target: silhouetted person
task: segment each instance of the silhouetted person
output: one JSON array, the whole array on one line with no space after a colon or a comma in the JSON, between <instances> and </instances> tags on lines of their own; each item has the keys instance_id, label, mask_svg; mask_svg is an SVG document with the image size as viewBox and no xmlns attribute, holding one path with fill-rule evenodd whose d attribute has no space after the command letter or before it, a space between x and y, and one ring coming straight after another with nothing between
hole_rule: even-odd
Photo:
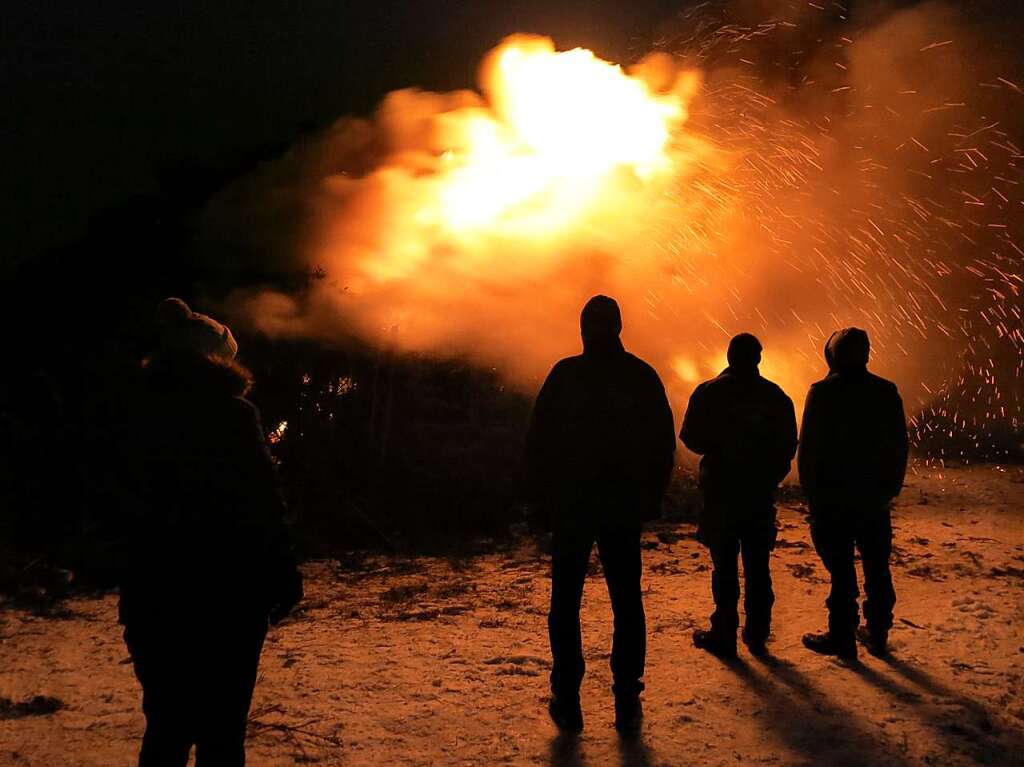
<instances>
[{"instance_id":1,"label":"silhouetted person","mask_svg":"<svg viewBox=\"0 0 1024 767\"><path fill-rule=\"evenodd\" d=\"M144 404L138 422L139 508L129 536L128 566L122 582L120 618L125 627L125 639L142 689L146 728L138 763L143 767L187 764L192 745L196 745L196 764L217 767L243 765L246 724L268 620L279 622L302 597L302 582L291 551L283 516L283 504L257 411L245 397L251 383L249 371L233 361L237 346L229 330L207 316L192 312L177 298L160 304L161 346L146 362Z\"/></svg>"},{"instance_id":2,"label":"silhouetted person","mask_svg":"<svg viewBox=\"0 0 1024 767\"><path fill-rule=\"evenodd\" d=\"M622 326L618 305L610 297L596 296L585 305L581 317L583 354L561 360L553 367L535 402L527 443L527 462L534 496L550 514L553 536L551 607L548 621L552 656L550 715L559 728L578 731L584 727L578 693L585 671L579 615L584 584L592 549L596 542L614 612L614 634L611 658L617 729L628 732L636 730L640 723L646 644L645 619L641 591L641 523L657 517L674 462L674 421L661 381L652 367L624 350L619 337Z\"/></svg>"},{"instance_id":3,"label":"silhouetted person","mask_svg":"<svg viewBox=\"0 0 1024 767\"><path fill-rule=\"evenodd\" d=\"M831 591L827 601L829 616L827 633L805 635L802 642L814 652L851 659L856 658L855 632L873 654L884 654L896 599L889 566L892 544L890 503L901 491L908 458L908 437L902 401L896 385L867 371L870 346L866 332L850 327L832 334L824 352L831 372L826 378L812 385L805 404L798 461L800 480L809 503L812 540L831 578ZM854 560L854 546L860 551L864 575L866 632L858 632L858 588Z\"/></svg>"},{"instance_id":4,"label":"silhouetted person","mask_svg":"<svg viewBox=\"0 0 1024 767\"><path fill-rule=\"evenodd\" d=\"M727 351L728 366L719 376L698 386L691 396L679 437L687 448L702 456L700 467L700 487L704 501L699 520L698 537L709 549L713 565L712 588L715 609L710 619L710 629L694 631L694 645L722 657L735 657L739 620L737 607L740 593L737 557L742 554L745 582L745 620L742 637L752 653L763 654L770 633L771 613L774 602L769 561L776 538L775 490L789 471L797 447L796 420L792 401L777 385L759 375L762 347L755 336L745 333L733 337Z\"/></svg>"}]
</instances>

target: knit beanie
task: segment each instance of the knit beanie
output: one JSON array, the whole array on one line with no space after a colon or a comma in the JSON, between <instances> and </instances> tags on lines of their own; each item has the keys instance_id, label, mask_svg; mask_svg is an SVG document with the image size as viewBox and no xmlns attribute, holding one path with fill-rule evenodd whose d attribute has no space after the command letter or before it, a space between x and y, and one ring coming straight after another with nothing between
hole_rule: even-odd
<instances>
[{"instance_id":1,"label":"knit beanie","mask_svg":"<svg viewBox=\"0 0 1024 767\"><path fill-rule=\"evenodd\" d=\"M237 354L238 346L229 328L208 316L191 310L187 304L179 298L172 297L164 300L157 306L157 318L161 333L161 343L166 349L212 356L230 360Z\"/></svg>"}]
</instances>

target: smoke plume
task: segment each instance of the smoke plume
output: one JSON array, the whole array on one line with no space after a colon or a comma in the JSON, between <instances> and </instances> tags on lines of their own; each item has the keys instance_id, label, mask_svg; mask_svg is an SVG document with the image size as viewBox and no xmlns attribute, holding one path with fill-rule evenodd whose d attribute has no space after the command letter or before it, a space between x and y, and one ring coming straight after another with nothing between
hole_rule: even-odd
<instances>
[{"instance_id":1,"label":"smoke plume","mask_svg":"<svg viewBox=\"0 0 1024 767\"><path fill-rule=\"evenodd\" d=\"M1001 54L985 28L943 2L895 10L868 5L851 16L841 4L705 3L675 20L657 50L623 70L584 51L557 53L551 40L523 35L506 41L482 63L479 89L436 94L412 88L388 94L369 119L344 118L223 191L203 220L208 244L255 261L266 271L309 271L320 276L296 290L267 285L240 287L226 302L235 318L266 334L338 344L353 338L402 351L462 356L496 368L514 385L532 392L554 360L578 351L578 309L595 292L615 296L623 307L625 344L658 368L679 411L696 382L720 371L728 338L741 330L757 333L765 347L763 370L801 403L808 384L825 373L820 350L833 329L854 324L870 331L875 369L899 382L911 413L931 408L932 423L973 433L994 419L1018 427L1021 263L1020 113L1024 98L1012 59Z\"/></svg>"}]
</instances>

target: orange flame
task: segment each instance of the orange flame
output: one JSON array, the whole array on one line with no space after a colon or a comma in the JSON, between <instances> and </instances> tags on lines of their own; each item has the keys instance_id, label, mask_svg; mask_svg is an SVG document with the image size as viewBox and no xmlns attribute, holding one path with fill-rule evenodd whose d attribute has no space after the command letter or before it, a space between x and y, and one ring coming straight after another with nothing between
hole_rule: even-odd
<instances>
[{"instance_id":1,"label":"orange flame","mask_svg":"<svg viewBox=\"0 0 1024 767\"><path fill-rule=\"evenodd\" d=\"M672 138L687 120L687 103L697 89L698 79L694 73L678 73L668 56L653 55L640 64L633 75L583 49L558 52L549 38L521 35L508 38L483 62L481 80L486 103L457 104L432 116L429 140L434 156L417 160L427 166L429 177L416 185L418 192L388 200L396 226L387 237L388 245L361 258L363 276L377 283L409 278L430 260L429 248L440 240L462 250L461 268L473 271L478 266L474 251L481 238L512 238L521 244L548 242L622 205L624 196L635 194L638 184L652 191L670 181L675 169ZM389 98L405 102L396 110L411 111L405 99L423 95L406 91ZM380 178L393 189L398 180Z\"/></svg>"},{"instance_id":2,"label":"orange flame","mask_svg":"<svg viewBox=\"0 0 1024 767\"><path fill-rule=\"evenodd\" d=\"M754 331L766 346L761 370L800 402L808 384L826 372L820 348L834 328L855 324L871 332L876 370L904 385L911 409L934 396L921 380L941 381L956 365L958 351L978 333L968 319L980 290L957 286L953 273L973 284L988 273L960 243L963 232L982 232L980 223L952 213L963 202L939 180L939 169L966 174L962 142L975 135L930 105L951 102L949 76L937 94L920 82L920 110L910 122L901 110L916 76L880 31L844 52L851 88L837 101L831 92L808 115L787 81L775 92L743 71L710 67L706 80L665 53L654 53L626 70L581 49L559 52L547 37L517 36L505 40L483 63L480 92L431 93L412 88L388 94L370 120L344 119L251 178L254 197L245 197L244 185L220 196L213 212L253 236L257 253L278 250L285 263L320 268L327 278L294 293L246 288L231 298L240 313L270 335L312 337L329 343L348 336L408 352L463 356L498 369L513 384L532 391L555 360L579 349L578 311L588 297L600 291L615 296L623 307L625 345L659 369L679 415L694 384L719 372L730 334ZM1015 263L1015 243L1007 236L992 267L1014 297L1017 278L994 265ZM979 204L996 171L970 176L968 199ZM892 71L889 100L901 109L879 109L879 73ZM1010 139L993 143L1012 158L1019 156ZM724 29L721 38L729 47L744 31ZM816 92L810 82L798 93L808 98ZM921 141L928 138L928 152L910 150ZM927 23L913 33L931 37Z\"/></svg>"},{"instance_id":3,"label":"orange flame","mask_svg":"<svg viewBox=\"0 0 1024 767\"><path fill-rule=\"evenodd\" d=\"M493 111L474 114L465 125L466 143L445 155L452 169L441 198L445 221L456 230L498 225L524 233L534 228L545 230L565 224L600 196L601 188L615 170L631 171L644 180L670 168L667 146L673 131L687 119L682 89L655 95L643 80L626 75L619 66L601 60L585 49L557 52L549 38L519 36L509 39L493 52L484 67L483 84Z\"/></svg>"}]
</instances>

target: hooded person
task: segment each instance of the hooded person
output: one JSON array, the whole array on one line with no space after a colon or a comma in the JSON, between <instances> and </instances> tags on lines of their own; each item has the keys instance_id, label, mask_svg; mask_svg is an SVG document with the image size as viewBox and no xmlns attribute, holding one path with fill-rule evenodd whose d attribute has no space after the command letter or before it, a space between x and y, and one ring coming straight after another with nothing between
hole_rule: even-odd
<instances>
[{"instance_id":1,"label":"hooded person","mask_svg":"<svg viewBox=\"0 0 1024 767\"><path fill-rule=\"evenodd\" d=\"M623 325L617 303L607 296L596 296L588 301L581 314L583 353L557 362L542 386L533 409L527 441L527 469L532 498L549 515L553 533L551 606L548 621L552 656L550 716L560 728L579 731L583 726L579 692L585 669L580 630L580 606L591 552L596 542L615 617L611 660L617 729L633 731L640 725L646 641L645 619L641 591L641 530L643 523L656 517L674 465L674 423L662 382L653 368L625 350L619 336Z\"/></svg>"},{"instance_id":2,"label":"hooded person","mask_svg":"<svg viewBox=\"0 0 1024 767\"><path fill-rule=\"evenodd\" d=\"M825 358L830 370L826 378L812 385L806 400L801 431L798 464L800 481L809 504L812 540L831 578L831 591L826 603L829 615L828 632L804 636L804 644L812 651L851 659L856 657L856 637L874 654L884 654L896 599L889 564L892 542L890 502L901 492L908 459L908 436L903 404L896 385L867 371L871 343L866 332L854 327L835 332L825 346ZM866 598L863 607L867 628L859 630L858 589L854 560L855 548L861 554Z\"/></svg>"},{"instance_id":3,"label":"hooded person","mask_svg":"<svg viewBox=\"0 0 1024 767\"><path fill-rule=\"evenodd\" d=\"M738 603L740 592L737 558L742 555L745 582L744 595L745 623L741 637L754 654L763 654L770 633L771 615L774 599L770 571L770 555L776 539L775 491L790 469L797 445L794 404L779 386L759 375L762 347L756 336L744 332L731 339L727 353L728 366L719 376L699 385L691 395L679 436L685 446L700 456L700 488L704 503L699 516L698 538L708 547L712 561L712 594L715 605L708 630L699 629L692 634L695 645L721 657L733 657L736 653L736 633L739 624Z\"/></svg>"},{"instance_id":4,"label":"hooded person","mask_svg":"<svg viewBox=\"0 0 1024 767\"><path fill-rule=\"evenodd\" d=\"M139 765L185 765L195 744L198 764L243 765L246 722L267 624L281 620L302 597L302 584L284 522L284 506L257 410L246 398L252 381L249 372L234 360L238 347L228 327L207 316L193 311L182 301L173 297L161 303L157 312L161 344L144 364L145 391L137 425L137 491L140 503L128 533L126 564L121 585L120 619L125 628L125 638L142 690L146 725Z\"/></svg>"}]
</instances>

